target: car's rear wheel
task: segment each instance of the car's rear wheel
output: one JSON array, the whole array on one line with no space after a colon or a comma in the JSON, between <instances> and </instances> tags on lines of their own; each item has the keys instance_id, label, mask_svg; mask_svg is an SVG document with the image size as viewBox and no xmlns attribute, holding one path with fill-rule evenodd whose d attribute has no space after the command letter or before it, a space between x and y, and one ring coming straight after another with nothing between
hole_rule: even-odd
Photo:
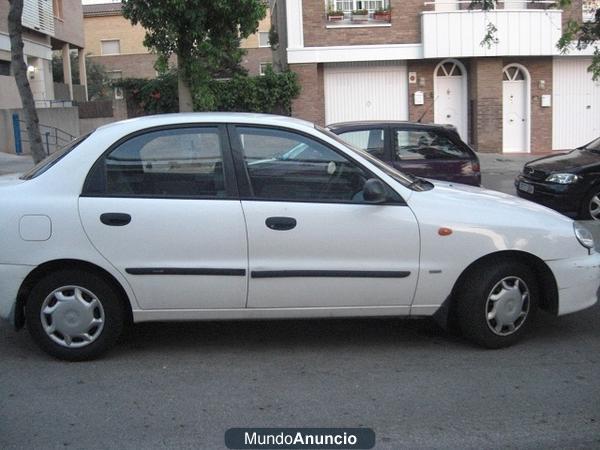
<instances>
[{"instance_id":1,"label":"car's rear wheel","mask_svg":"<svg viewBox=\"0 0 600 450\"><path fill-rule=\"evenodd\" d=\"M581 219L586 220L595 220L600 221L600 186L594 186L588 193L584 198L582 203L580 215Z\"/></svg>"},{"instance_id":2,"label":"car's rear wheel","mask_svg":"<svg viewBox=\"0 0 600 450\"><path fill-rule=\"evenodd\" d=\"M28 329L36 343L49 354L60 359L75 361L92 359L98 357L114 345L122 331L124 322L124 312L119 294L114 288L101 277L93 273L73 270L64 270L46 275L32 289L26 304L26 321Z\"/></svg>"},{"instance_id":3,"label":"car's rear wheel","mask_svg":"<svg viewBox=\"0 0 600 450\"><path fill-rule=\"evenodd\" d=\"M467 275L464 281L459 288L457 296L457 305L459 325L464 335L472 341L487 348L500 348L512 345L520 339L531 323L538 304L538 288L536 276L528 266L519 261L512 261L508 259L489 260L472 270Z\"/></svg>"}]
</instances>

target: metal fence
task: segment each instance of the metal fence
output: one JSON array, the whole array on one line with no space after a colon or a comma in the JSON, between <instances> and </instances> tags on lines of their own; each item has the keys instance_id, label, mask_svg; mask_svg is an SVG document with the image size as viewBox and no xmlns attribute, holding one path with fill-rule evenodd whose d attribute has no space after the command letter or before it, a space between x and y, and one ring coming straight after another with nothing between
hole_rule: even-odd
<instances>
[{"instance_id":1,"label":"metal fence","mask_svg":"<svg viewBox=\"0 0 600 450\"><path fill-rule=\"evenodd\" d=\"M42 142L46 151L47 156L48 155L63 147L76 138L69 133L56 127L40 124L39 127L42 138ZM23 143L29 143L29 140L26 123L15 113L12 117L13 121L13 129L15 141L15 149L17 154L23 154Z\"/></svg>"}]
</instances>

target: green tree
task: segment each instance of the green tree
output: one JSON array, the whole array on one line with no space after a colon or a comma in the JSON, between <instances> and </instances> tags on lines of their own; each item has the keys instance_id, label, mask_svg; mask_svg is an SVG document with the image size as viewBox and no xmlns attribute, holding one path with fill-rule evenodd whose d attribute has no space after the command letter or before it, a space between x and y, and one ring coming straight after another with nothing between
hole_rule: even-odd
<instances>
[{"instance_id":1,"label":"green tree","mask_svg":"<svg viewBox=\"0 0 600 450\"><path fill-rule=\"evenodd\" d=\"M23 9L23 0L9 0L8 29L11 48L11 68L14 75L17 87L23 107L23 112L26 124L28 136L32 157L35 163L40 161L46 157L42 144L41 135L39 128L39 120L33 96L27 75L27 68L24 57L23 49L24 45L22 35L22 25L21 21Z\"/></svg>"},{"instance_id":2,"label":"green tree","mask_svg":"<svg viewBox=\"0 0 600 450\"><path fill-rule=\"evenodd\" d=\"M594 50L591 66L587 70L592 73L594 80L600 80L600 8L595 11L595 17L594 21L582 23L575 20L571 20L567 23L562 36L557 45L558 49L564 53L568 53L573 47L579 50L581 50L591 46ZM493 23L488 22L485 36L480 45L490 46L499 42L496 35L497 29ZM469 5L469 9L494 10L496 1L492 0L472 0ZM549 7L560 8L567 8L571 6L573 0L557 0Z\"/></svg>"},{"instance_id":3,"label":"green tree","mask_svg":"<svg viewBox=\"0 0 600 450\"><path fill-rule=\"evenodd\" d=\"M179 106L179 111L192 111L194 103L210 108L214 102L209 85L211 79L217 74L221 74L223 70L233 72L238 71L244 51L240 47L240 41L256 31L260 20L266 16L266 3L262 0L123 0L123 15L131 21L134 25L138 23L146 29L144 45L156 51L166 59L173 54L177 55Z\"/></svg>"}]
</instances>

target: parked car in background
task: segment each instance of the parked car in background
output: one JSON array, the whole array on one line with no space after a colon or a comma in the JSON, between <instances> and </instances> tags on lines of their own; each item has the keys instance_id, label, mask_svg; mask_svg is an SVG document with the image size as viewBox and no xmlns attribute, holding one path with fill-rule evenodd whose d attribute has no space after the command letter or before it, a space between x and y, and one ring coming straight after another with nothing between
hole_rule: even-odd
<instances>
[{"instance_id":1,"label":"parked car in background","mask_svg":"<svg viewBox=\"0 0 600 450\"><path fill-rule=\"evenodd\" d=\"M517 176L515 183L517 194L521 197L547 206L574 218L600 221L600 137L586 145L566 153L548 156L531 161L525 164L522 173Z\"/></svg>"},{"instance_id":2,"label":"parked car in background","mask_svg":"<svg viewBox=\"0 0 600 450\"><path fill-rule=\"evenodd\" d=\"M363 151L350 149L337 135L302 120L268 115L223 113L154 115L105 125L51 156L19 178L0 178L0 314L18 328L25 325L40 348L61 359L76 360L95 358L112 346L128 323L142 321L387 316L433 316L441 323L456 319L464 335L484 347L497 348L511 345L524 335L538 307L560 316L594 305L600 283L600 247L588 228L556 212L512 196L475 187L427 180L401 173Z\"/></svg>"},{"instance_id":3,"label":"parked car in background","mask_svg":"<svg viewBox=\"0 0 600 450\"><path fill-rule=\"evenodd\" d=\"M393 121L366 121L364 122L348 122L329 125L329 129L351 145L366 151L381 160L404 172L417 176L477 186L481 184L480 162L476 154L459 136L452 126Z\"/></svg>"}]
</instances>

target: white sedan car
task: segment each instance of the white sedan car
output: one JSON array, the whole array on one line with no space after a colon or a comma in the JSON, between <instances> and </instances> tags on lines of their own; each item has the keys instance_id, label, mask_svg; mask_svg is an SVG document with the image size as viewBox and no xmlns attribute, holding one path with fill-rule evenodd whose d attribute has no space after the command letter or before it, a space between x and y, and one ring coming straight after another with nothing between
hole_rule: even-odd
<instances>
[{"instance_id":1,"label":"white sedan car","mask_svg":"<svg viewBox=\"0 0 600 450\"><path fill-rule=\"evenodd\" d=\"M50 157L21 177L0 179L0 316L19 328L25 325L40 348L56 357L69 360L91 359L112 347L128 322L154 321L379 316L433 316L441 323L455 322L469 339L488 348L506 347L521 338L538 307L561 316L596 304L600 282L600 254L588 227L544 207L511 196L483 189L420 179L396 171L365 153L348 147L334 135L305 121L268 115L204 113L146 117L103 126Z\"/></svg>"}]
</instances>

